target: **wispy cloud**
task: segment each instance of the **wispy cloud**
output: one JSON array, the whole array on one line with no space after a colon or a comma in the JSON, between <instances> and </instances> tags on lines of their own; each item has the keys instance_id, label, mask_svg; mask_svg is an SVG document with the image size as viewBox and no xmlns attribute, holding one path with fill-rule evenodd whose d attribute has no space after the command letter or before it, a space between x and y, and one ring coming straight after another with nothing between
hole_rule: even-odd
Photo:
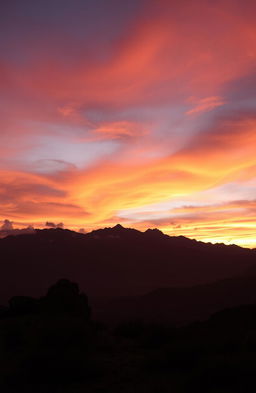
<instances>
[{"instance_id":1,"label":"wispy cloud","mask_svg":"<svg viewBox=\"0 0 256 393\"><path fill-rule=\"evenodd\" d=\"M197 100L193 98L188 99L189 103L194 104L193 108L186 112L187 115L199 114L204 112L208 112L212 110L225 104L225 102L222 98L217 96L212 96L214 97L208 97Z\"/></svg>"}]
</instances>

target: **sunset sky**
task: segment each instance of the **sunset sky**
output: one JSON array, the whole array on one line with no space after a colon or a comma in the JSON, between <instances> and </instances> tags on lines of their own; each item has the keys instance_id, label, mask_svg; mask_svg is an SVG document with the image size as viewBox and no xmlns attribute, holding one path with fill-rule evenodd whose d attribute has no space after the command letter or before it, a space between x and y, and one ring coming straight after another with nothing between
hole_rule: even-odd
<instances>
[{"instance_id":1,"label":"sunset sky","mask_svg":"<svg viewBox=\"0 0 256 393\"><path fill-rule=\"evenodd\" d=\"M119 223L142 230L156 227L171 235L182 235L204 241L234 243L247 247L256 247L256 1L236 0L128 0L12 0L1 3L0 25L0 227L5 219L12 221L15 229L29 226L43 227L46 221L63 222L66 228L90 230Z\"/></svg>"}]
</instances>

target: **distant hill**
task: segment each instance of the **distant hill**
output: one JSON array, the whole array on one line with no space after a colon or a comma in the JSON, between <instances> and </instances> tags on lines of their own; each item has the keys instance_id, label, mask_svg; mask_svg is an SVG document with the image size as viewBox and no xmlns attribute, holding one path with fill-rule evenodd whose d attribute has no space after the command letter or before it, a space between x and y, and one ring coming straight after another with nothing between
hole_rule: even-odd
<instances>
[{"instance_id":1,"label":"distant hill","mask_svg":"<svg viewBox=\"0 0 256 393\"><path fill-rule=\"evenodd\" d=\"M144 295L138 296L117 298L109 300L97 300L93 306L94 316L98 319L110 324L118 324L131 321L139 321L149 323L155 323L177 325L185 325L200 320L204 320L214 313L226 308L234 307L246 304L256 304L256 277L236 277L238 278L220 280L214 283L189 287L185 287L161 288Z\"/></svg>"},{"instance_id":2,"label":"distant hill","mask_svg":"<svg viewBox=\"0 0 256 393\"><path fill-rule=\"evenodd\" d=\"M1 279L0 296L0 303L5 301L11 296L19 295L40 296L50 284L64 277L79 283L81 289L93 297L103 296L107 297L132 295L140 295L159 288L168 287L184 287L204 284L231 277L242 275L245 270L256 268L256 252L233 245L203 243L183 237L170 237L155 229L142 232L117 225L112 228L100 229L87 234L83 234L61 229L36 230L33 234L27 234L16 236L10 236L0 240L1 265L0 270Z\"/></svg>"}]
</instances>

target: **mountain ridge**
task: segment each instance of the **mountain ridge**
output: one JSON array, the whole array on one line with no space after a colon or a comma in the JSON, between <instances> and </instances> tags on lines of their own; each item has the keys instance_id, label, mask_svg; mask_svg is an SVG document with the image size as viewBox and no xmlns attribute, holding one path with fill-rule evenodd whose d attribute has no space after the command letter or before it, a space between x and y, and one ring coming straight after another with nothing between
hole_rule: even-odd
<instances>
[{"instance_id":1,"label":"mountain ridge","mask_svg":"<svg viewBox=\"0 0 256 393\"><path fill-rule=\"evenodd\" d=\"M172 236L164 233L157 228L149 228L144 231L141 231L137 229L125 227L120 224L116 224L115 226L111 227L106 227L98 229L93 230L90 232L83 233L75 231L70 229L58 228L52 228L34 229L34 231L28 232L22 232L18 233L17 230L13 230L13 235L12 233L0 239L0 240L5 239L10 237L25 236L29 236L40 233L63 233L69 233L72 237L76 236L82 238L86 236L95 237L103 235L103 237L110 237L116 235L116 238L125 234L132 234L140 236L141 235L156 236L164 238L168 238L174 240L176 239L180 241L182 240L200 244L228 247L235 247L240 249L256 251L256 249L245 248L234 243L230 244L226 244L221 242L214 243L210 242L206 242L192 238L187 237L182 235Z\"/></svg>"},{"instance_id":2,"label":"mountain ridge","mask_svg":"<svg viewBox=\"0 0 256 393\"><path fill-rule=\"evenodd\" d=\"M44 292L48 285L64 277L79 283L80 287L91 296L112 296L141 295L158 288L175 286L182 287L204 284L218 280L243 274L249 269L256 266L256 254L254 250L247 249L234 245L214 244L201 242L181 236L171 237L156 229L148 229L144 233L132 228L126 228L118 225L112 228L99 229L85 234L58 228L37 230L32 234L24 234L17 236L10 236L0 239L0 253L2 260L0 271L2 282L0 289L0 302L8 300L8 296L17 294L38 295Z\"/></svg>"},{"instance_id":3,"label":"mountain ridge","mask_svg":"<svg viewBox=\"0 0 256 393\"><path fill-rule=\"evenodd\" d=\"M206 242L200 241L202 240L192 239L182 235L172 236L165 234L160 230L156 228L149 228L144 231L140 231L136 229L123 227L121 224L118 224L113 227L107 227L94 230L90 232L83 233L75 231L69 229L57 228L53 228L35 229L34 232L10 235L0 239L0 245L5 239L20 238L29 238L31 239L33 235L42 235L54 237L58 236L58 238L67 237L81 239L92 238L97 239L101 237L108 238L116 238L112 235L116 235L121 238L127 235L132 235L140 237L142 239L143 236L152 237L154 236L155 238L175 241L176 240L179 242L183 241L188 243L188 244L208 246L215 248L222 247L227 249L234 248L237 250L252 251L254 252L256 249L251 249L242 247L235 244L231 244Z\"/></svg>"}]
</instances>

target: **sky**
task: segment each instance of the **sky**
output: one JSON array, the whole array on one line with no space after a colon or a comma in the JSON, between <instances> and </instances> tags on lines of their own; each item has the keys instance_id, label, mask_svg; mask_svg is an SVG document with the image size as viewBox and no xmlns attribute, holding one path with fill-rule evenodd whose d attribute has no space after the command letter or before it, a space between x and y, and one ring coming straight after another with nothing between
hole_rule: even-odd
<instances>
[{"instance_id":1,"label":"sky","mask_svg":"<svg viewBox=\"0 0 256 393\"><path fill-rule=\"evenodd\" d=\"M90 230L118 224L143 230L156 227L170 235L183 235L203 241L233 243L247 247L256 247L256 27L255 22L256 2L248 0L181 0L177 1L157 0L11 0L1 4L0 27L0 226L10 222L13 228L42 227L47 223L64 223L66 228Z\"/></svg>"}]
</instances>

